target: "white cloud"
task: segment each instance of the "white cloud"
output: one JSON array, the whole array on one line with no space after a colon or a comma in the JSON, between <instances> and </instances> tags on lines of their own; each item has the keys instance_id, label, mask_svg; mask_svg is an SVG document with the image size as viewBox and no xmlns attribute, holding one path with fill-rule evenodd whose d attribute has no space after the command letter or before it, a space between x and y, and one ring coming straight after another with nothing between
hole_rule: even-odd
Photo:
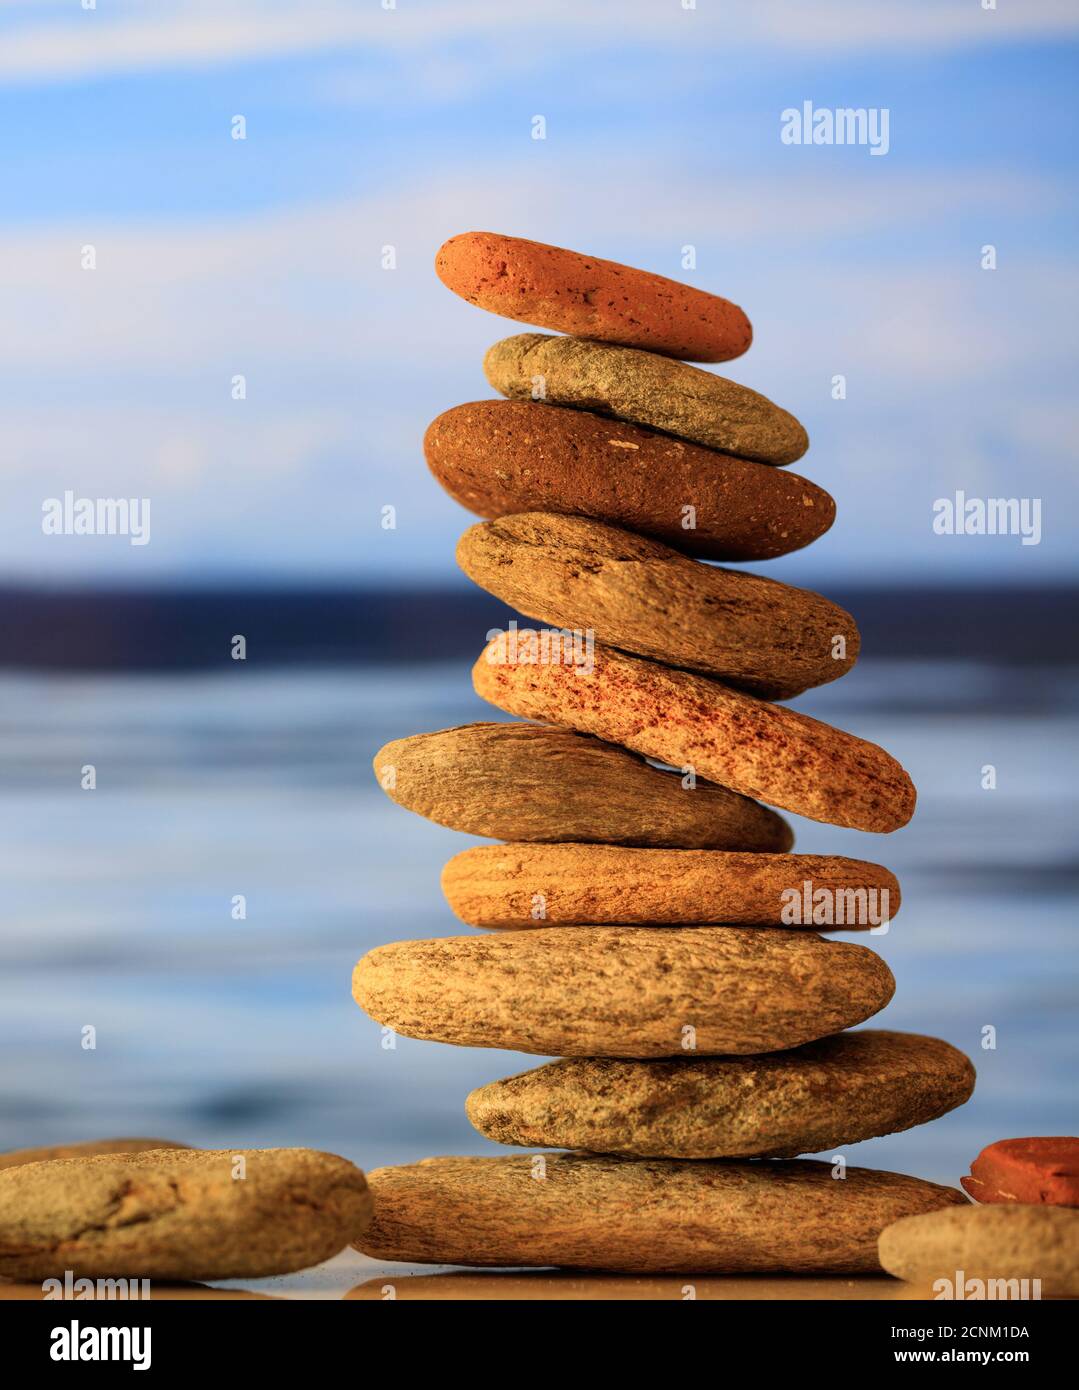
<instances>
[{"instance_id":1,"label":"white cloud","mask_svg":"<svg viewBox=\"0 0 1079 1390\"><path fill-rule=\"evenodd\" d=\"M155 399L69 402L62 414L33 403L6 406L4 507L0 516L1 573L21 572L48 578L102 579L117 573L144 582L156 574L185 570L190 577L235 569L317 570L329 555L345 569L358 537L376 533L377 514L364 464L360 412L275 401L236 403L219 410L193 400L183 409L167 391ZM76 497L147 498L150 503L150 544L133 548L125 537L45 536L41 529L42 503L70 489ZM338 480L322 463L346 456L356 461L348 477Z\"/></svg>"},{"instance_id":2,"label":"white cloud","mask_svg":"<svg viewBox=\"0 0 1079 1390\"><path fill-rule=\"evenodd\" d=\"M903 538L903 563L950 561L923 526L924 500L974 477L1023 476L1003 493L1037 491L1059 498L1074 493L1074 417L1066 372L1076 358L1076 322L1066 309L1079 288L1073 263L1007 258L998 272L982 272L973 246L965 260L946 260L937 228L961 211L1037 218L1056 203L1055 186L1033 174L961 173L882 179L728 177L714 184L643 157L625 165L577 152L578 165L513 166L492 179L446 167L438 180L318 206L177 224L81 221L0 236L0 295L18 332L0 338L0 388L7 483L0 535L3 568L50 576L272 568L277 574L325 567L414 583L421 572L448 581L452 544L466 518L425 476L419 443L426 421L453 402L490 394L479 367L483 347L518 327L466 305L438 285L430 260L442 236L479 225L599 251L678 276L678 251L686 239L700 242L698 283L743 301L759 331L752 353L722 370L802 414L816 443L804 469L843 499L837 532L811 565L875 564ZM154 542L143 550L40 536L40 502L68 487L88 496L151 496ZM400 505L403 529L389 540L378 528L378 507ZM663 198L640 198L627 224L624 189L662 186ZM827 396L832 372L849 374L850 399L838 405ZM383 272L378 259L385 242L397 245L400 269ZM930 237L904 257L895 251L925 223ZM248 376L248 400L228 398L234 373ZM98 270L80 270L80 247L97 247Z\"/></svg>"},{"instance_id":3,"label":"white cloud","mask_svg":"<svg viewBox=\"0 0 1079 1390\"><path fill-rule=\"evenodd\" d=\"M728 177L721 185L648 161L598 163L585 151L574 162L533 170L521 162L490 180L471 170L445 169L438 180L325 205L183 224L81 221L63 226L10 231L0 238L0 287L7 315L21 330L0 340L0 362L14 369L212 372L222 377L268 361L348 369L415 360L418 336L426 352L446 352L474 331L489 336L497 321L463 306L439 288L431 269L434 250L444 237L471 227L484 227L597 250L678 276L680 247L688 240L700 248L699 284L740 300L747 292L737 255L774 243L776 251L757 307L766 314L781 281L796 304L820 303L821 275L832 274L835 239L857 238L870 248L874 232L894 237L971 206L1010 216L1017 207L1034 217L1056 204L1056 186L1030 174L957 173L864 182L817 177ZM878 260L864 276L848 265L834 275L834 292L849 302L856 323L858 302L880 294L895 322L879 317L864 350L916 372L921 360L950 371L1009 355L1009 342L953 341L948 326L955 297L989 281L977 270L964 282L959 265L926 295L924 281ZM623 189L662 185L664 197L640 199L627 229ZM381 247L389 242L397 248L399 270L380 269ZM81 269L81 248L95 246L97 270ZM1001 270L995 283L1012 286L1018 272Z\"/></svg>"},{"instance_id":4,"label":"white cloud","mask_svg":"<svg viewBox=\"0 0 1079 1390\"><path fill-rule=\"evenodd\" d=\"M301 55L333 55L351 49L401 56L447 44L472 45L471 79L482 83L492 74L491 49L528 54L543 62L571 43L580 48L609 49L613 35L610 0L548 0L546 4L508 3L502 0L401 0L396 9L384 10L372 0L362 5L344 0L197 0L160 0L149 17L144 7L130 1L84 12L72 3L53 7L43 23L40 4L9 4L0 53L0 83L17 84L74 81L166 69L188 70ZM619 41L646 45L691 43L695 49L728 54L733 46L762 45L770 49L818 51L911 48L923 51L1014 40L1072 37L1079 33L1079 12L1069 0L1001 0L998 10L986 11L972 0L826 0L810 5L801 0L702 0L697 10L685 11L673 0L622 0L613 32Z\"/></svg>"},{"instance_id":5,"label":"white cloud","mask_svg":"<svg viewBox=\"0 0 1079 1390\"><path fill-rule=\"evenodd\" d=\"M274 403L232 403L226 408L181 408L173 398L159 398L151 404L124 398L102 403L91 398L70 404L62 414L35 403L7 407L4 443L6 485L22 480L49 494L67 488L130 495L151 484L178 494L204 486L261 483L273 489L281 478L306 470L320 453L338 447L349 438L355 423L347 410Z\"/></svg>"},{"instance_id":6,"label":"white cloud","mask_svg":"<svg viewBox=\"0 0 1079 1390\"><path fill-rule=\"evenodd\" d=\"M998 9L984 10L977 0L906 0L898 5L890 0L818 0L810 5L797 0L745 0L735 8L743 35L756 39L769 38L778 45L825 49L894 48L929 50L996 42L1067 37L1079 34L1079 14L1071 0L999 0Z\"/></svg>"}]
</instances>

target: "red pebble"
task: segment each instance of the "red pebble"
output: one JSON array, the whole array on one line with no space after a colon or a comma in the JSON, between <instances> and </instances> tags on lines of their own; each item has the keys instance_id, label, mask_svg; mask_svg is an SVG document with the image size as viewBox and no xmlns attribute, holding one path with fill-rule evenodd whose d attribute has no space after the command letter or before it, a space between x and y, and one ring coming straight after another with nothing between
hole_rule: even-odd
<instances>
[{"instance_id":1,"label":"red pebble","mask_svg":"<svg viewBox=\"0 0 1079 1390\"><path fill-rule=\"evenodd\" d=\"M435 271L446 286L472 304L505 317L557 331L691 361L723 362L743 354L752 342L752 326L741 308L721 297L647 271L527 239L480 231L460 234L446 241L436 254Z\"/></svg>"},{"instance_id":2,"label":"red pebble","mask_svg":"<svg viewBox=\"0 0 1079 1390\"><path fill-rule=\"evenodd\" d=\"M985 1147L971 1166L971 1177L961 1177L962 1187L978 1203L1007 1203L1079 1206L1079 1137L1032 1137L1002 1140Z\"/></svg>"}]
</instances>

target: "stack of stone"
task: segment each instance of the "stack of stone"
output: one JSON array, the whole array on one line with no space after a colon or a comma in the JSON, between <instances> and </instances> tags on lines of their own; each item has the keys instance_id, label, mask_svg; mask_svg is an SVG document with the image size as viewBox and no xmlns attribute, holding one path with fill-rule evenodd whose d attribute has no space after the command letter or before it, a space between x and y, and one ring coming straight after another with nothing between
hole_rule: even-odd
<instances>
[{"instance_id":1,"label":"stack of stone","mask_svg":"<svg viewBox=\"0 0 1079 1390\"><path fill-rule=\"evenodd\" d=\"M464 533L457 559L471 579L544 629L509 626L490 640L472 673L478 694L526 723L481 723L396 741L376 755L376 775L395 801L446 826L505 842L466 850L446 866L442 886L458 917L491 933L383 945L357 965L355 999L378 1022L411 1037L560 1058L473 1092L466 1107L475 1127L502 1144L561 1150L521 1156L439 1158L370 1174L376 1216L359 1248L380 1259L493 1266L560 1266L624 1271L841 1272L878 1270L877 1235L893 1221L965 1201L961 1193L907 1176L846 1167L842 1146L930 1121L969 1098L974 1072L965 1056L939 1040L886 1031L844 1032L885 1007L895 986L887 964L867 947L820 936L818 928L884 929L898 906L899 886L885 867L833 855L793 855L791 827L771 806L860 831L891 832L910 819L916 794L907 773L882 749L776 703L845 673L859 652L851 616L817 594L700 561L764 560L803 547L830 527L835 504L818 486L784 469L809 447L802 425L763 396L679 359L719 363L747 350L752 328L735 304L655 275L516 238L473 232L448 241L435 262L443 283L477 306L569 335L520 334L495 344L484 361L489 382L506 398L457 406L431 424L424 446L432 472L456 499L488 521Z\"/></svg>"}]
</instances>

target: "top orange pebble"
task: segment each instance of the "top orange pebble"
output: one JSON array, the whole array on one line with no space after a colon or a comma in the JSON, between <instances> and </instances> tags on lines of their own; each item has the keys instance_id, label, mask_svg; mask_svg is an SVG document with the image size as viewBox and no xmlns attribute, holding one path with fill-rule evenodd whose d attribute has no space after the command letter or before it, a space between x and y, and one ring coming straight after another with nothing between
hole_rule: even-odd
<instances>
[{"instance_id":1,"label":"top orange pebble","mask_svg":"<svg viewBox=\"0 0 1079 1390\"><path fill-rule=\"evenodd\" d=\"M471 303L519 322L690 361L721 362L740 356L752 344L752 326L741 309L727 300L655 274L534 241L485 232L469 232L448 239L436 253L435 268L444 285Z\"/></svg>"}]
</instances>

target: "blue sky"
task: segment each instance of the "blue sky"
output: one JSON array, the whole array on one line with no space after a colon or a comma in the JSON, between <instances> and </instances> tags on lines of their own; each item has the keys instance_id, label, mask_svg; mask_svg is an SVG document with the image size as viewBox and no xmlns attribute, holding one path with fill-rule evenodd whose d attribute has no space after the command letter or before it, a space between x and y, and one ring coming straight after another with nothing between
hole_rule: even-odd
<instances>
[{"instance_id":1,"label":"blue sky","mask_svg":"<svg viewBox=\"0 0 1079 1390\"><path fill-rule=\"evenodd\" d=\"M685 277L744 305L757 335L748 356L718 370L769 394L807 423L813 447L798 467L836 495L838 524L810 550L768 566L766 572L811 585L833 578L1038 582L1075 576L1079 438L1074 89L1079 71L1079 10L1053 0L906 0L696 0L509 4L475 0L240 3L7 3L0 6L0 119L4 124L0 265L8 330L0 341L0 398L5 416L0 578L51 581L361 580L395 586L454 580L453 542L471 518L440 492L422 464L421 433L440 409L491 394L479 367L485 346L518 328L454 299L433 276L432 254L446 236L475 227L531 236ZM77 495L149 497L152 541L41 535L41 501L70 489ZM863 147L783 146L779 113L803 103L889 108L891 149L879 159ZM933 500L955 493L1042 498L1043 541L932 534ZM379 528L383 505L397 506L398 530ZM682 245L697 247L697 270L680 270ZM998 270L980 269L985 243L997 246ZM533 115L547 117L547 140L530 139ZM382 245L396 246L398 269L381 269ZM831 399L834 374L847 376L847 400ZM80 269L82 246L95 246L97 270ZM236 373L247 377L247 400L230 398ZM247 140L230 138L234 115L246 117Z\"/></svg>"}]
</instances>

